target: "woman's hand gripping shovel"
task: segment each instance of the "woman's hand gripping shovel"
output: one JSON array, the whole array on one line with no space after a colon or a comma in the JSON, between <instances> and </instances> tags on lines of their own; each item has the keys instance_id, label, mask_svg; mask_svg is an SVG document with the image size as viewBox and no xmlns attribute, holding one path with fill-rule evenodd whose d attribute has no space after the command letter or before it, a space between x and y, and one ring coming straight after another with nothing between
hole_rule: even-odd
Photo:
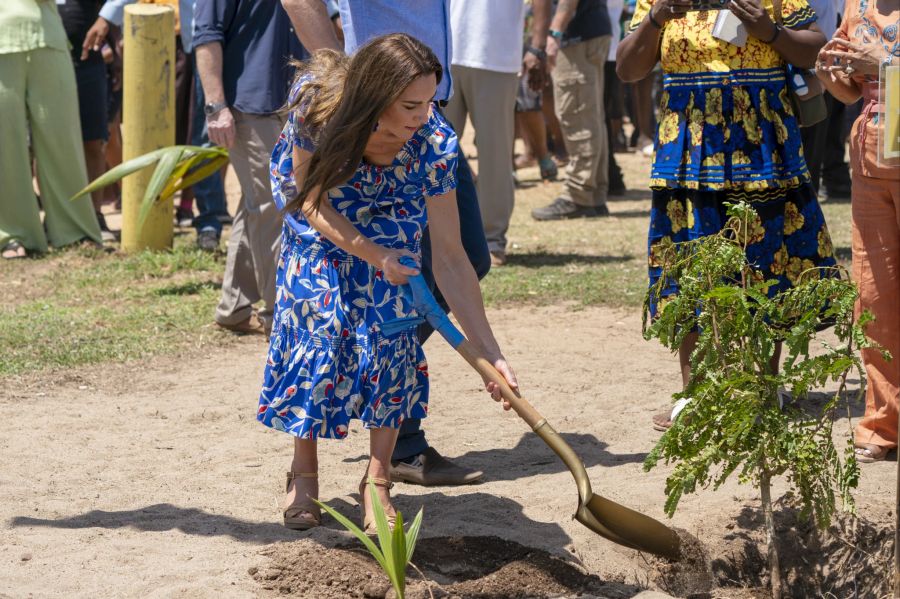
<instances>
[{"instance_id":1,"label":"woman's hand gripping shovel","mask_svg":"<svg viewBox=\"0 0 900 599\"><path fill-rule=\"evenodd\" d=\"M484 379L495 382L501 390L502 395L512 408L562 460L571 472L577 484L579 501L574 518L584 525L607 539L624 546L671 559L678 559L680 540L673 530L654 519L593 493L584 465L572 449L528 401L510 388L505 379L466 339L436 302L421 274L409 278L408 284L400 287L416 309ZM407 328L420 319L403 319L396 321L398 328ZM401 259L408 267L417 268L415 263Z\"/></svg>"}]
</instances>

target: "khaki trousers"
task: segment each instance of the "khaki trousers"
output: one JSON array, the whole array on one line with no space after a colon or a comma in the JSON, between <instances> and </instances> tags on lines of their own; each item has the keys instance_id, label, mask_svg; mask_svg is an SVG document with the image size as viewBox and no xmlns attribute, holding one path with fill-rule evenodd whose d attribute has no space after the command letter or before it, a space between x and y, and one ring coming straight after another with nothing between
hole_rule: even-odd
<instances>
[{"instance_id":1,"label":"khaki trousers","mask_svg":"<svg viewBox=\"0 0 900 599\"><path fill-rule=\"evenodd\" d=\"M863 176L854 168L852 179L852 259L853 277L859 288L858 311L869 310L876 319L865 328L867 336L892 354L894 360L886 361L878 349L868 349L861 351L867 377L866 407L864 416L857 425L855 439L857 443L891 447L898 446L898 406L900 402L900 179L882 179Z\"/></svg>"},{"instance_id":2,"label":"khaki trousers","mask_svg":"<svg viewBox=\"0 0 900 599\"><path fill-rule=\"evenodd\" d=\"M282 217L273 200L270 186L269 171L270 153L282 129L282 120L276 115L257 115L242 113L232 108L235 122L235 142L230 151L230 159L240 184L242 195L234 218L228 245L221 299L216 311L216 322L226 325L237 324L250 317L253 303L263 301L265 306L259 310L260 318L270 323L275 305L275 277L280 244Z\"/></svg>"},{"instance_id":3,"label":"khaki trousers","mask_svg":"<svg viewBox=\"0 0 900 599\"><path fill-rule=\"evenodd\" d=\"M516 74L452 65L454 94L445 108L444 113L461 139L463 134L467 116L471 118L476 134L476 145L478 149L478 166L477 191L485 235L490 251L505 251L507 243L507 233L514 205L514 185L511 162L514 137L514 112L518 78Z\"/></svg>"},{"instance_id":4,"label":"khaki trousers","mask_svg":"<svg viewBox=\"0 0 900 599\"><path fill-rule=\"evenodd\" d=\"M608 142L606 132L604 102L604 72L611 36L607 35L570 45L560 50L553 74L556 114L559 119L569 158L563 196L582 206L597 207L606 204L608 189Z\"/></svg>"},{"instance_id":5,"label":"khaki trousers","mask_svg":"<svg viewBox=\"0 0 900 599\"><path fill-rule=\"evenodd\" d=\"M26 52L0 54L0 184L0 248L14 238L30 251L46 252L49 244L59 247L87 238L101 243L100 231L89 194L74 202L69 199L88 184L79 116L78 97L72 60L68 52L47 48L40 48ZM42 205L45 213L46 235L33 189L28 144L29 125L36 163Z\"/></svg>"}]
</instances>

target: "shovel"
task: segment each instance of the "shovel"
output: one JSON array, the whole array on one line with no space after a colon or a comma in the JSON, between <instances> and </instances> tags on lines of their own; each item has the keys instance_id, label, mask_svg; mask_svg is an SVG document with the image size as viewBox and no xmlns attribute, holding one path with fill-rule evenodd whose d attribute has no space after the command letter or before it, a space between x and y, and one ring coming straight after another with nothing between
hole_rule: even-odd
<instances>
[{"instance_id":1,"label":"shovel","mask_svg":"<svg viewBox=\"0 0 900 599\"><path fill-rule=\"evenodd\" d=\"M419 315L423 316L482 377L497 384L504 398L512 408L560 458L571 472L577 485L579 499L575 519L598 534L618 544L673 560L679 557L680 540L673 530L656 520L598 495L593 492L583 463L572 449L532 405L509 386L504 377L478 351L453 324L435 300L421 274L409 278L408 284L401 287L404 294L410 299ZM389 330L407 328L422 320L414 318L403 318L390 323ZM411 261L407 266L418 268Z\"/></svg>"}]
</instances>

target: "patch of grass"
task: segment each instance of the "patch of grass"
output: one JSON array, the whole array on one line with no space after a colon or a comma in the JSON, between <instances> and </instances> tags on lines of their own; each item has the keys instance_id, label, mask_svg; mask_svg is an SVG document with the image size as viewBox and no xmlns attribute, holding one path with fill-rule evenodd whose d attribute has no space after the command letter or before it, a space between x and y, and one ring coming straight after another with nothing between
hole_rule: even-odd
<instances>
[{"instance_id":1,"label":"patch of grass","mask_svg":"<svg viewBox=\"0 0 900 599\"><path fill-rule=\"evenodd\" d=\"M579 306L600 305L623 306L641 306L646 285L646 271L643 267L643 261L631 257L581 256L525 253L511 256L508 264L501 268L494 268L482 284L486 305L493 306L527 303L541 305L558 305L565 304Z\"/></svg>"},{"instance_id":2,"label":"patch of grass","mask_svg":"<svg viewBox=\"0 0 900 599\"><path fill-rule=\"evenodd\" d=\"M218 300L222 264L221 258L195 249L185 240L180 240L174 251L126 255L89 249L76 249L51 253L42 258L3 265L3 276L14 284L19 276L27 281L27 288L0 307L0 337L4 349L0 367L0 377L46 369L126 360L171 352L183 348L200 346L226 338L211 325L214 308ZM36 269L41 276L31 276Z\"/></svg>"},{"instance_id":3,"label":"patch of grass","mask_svg":"<svg viewBox=\"0 0 900 599\"><path fill-rule=\"evenodd\" d=\"M226 342L231 337L211 326L224 265L223 257L195 250L192 235L176 235L174 251L127 255L86 248L55 251L41 258L0 262L0 377L43 370L141 358ZM649 217L649 194L646 190L649 161L640 154L617 154L629 191L628 198L608 203L613 217L554 222L535 222L530 215L531 209L548 204L561 192L561 184L542 184L536 168L519 171L524 187L518 190L509 233L508 265L493 269L482 285L487 305L494 307L533 305L563 305L574 308L599 305L640 309L647 288L646 240ZM824 202L823 207L840 261L849 266L850 227L849 202Z\"/></svg>"}]
</instances>

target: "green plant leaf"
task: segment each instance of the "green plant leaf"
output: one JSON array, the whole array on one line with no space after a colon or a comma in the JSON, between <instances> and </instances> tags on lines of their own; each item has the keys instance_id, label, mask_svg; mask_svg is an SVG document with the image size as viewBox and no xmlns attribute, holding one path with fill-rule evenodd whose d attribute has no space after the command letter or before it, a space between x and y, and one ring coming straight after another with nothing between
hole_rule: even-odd
<instances>
[{"instance_id":1,"label":"green plant leaf","mask_svg":"<svg viewBox=\"0 0 900 599\"><path fill-rule=\"evenodd\" d=\"M174 146L166 149L160 158L156 168L149 181L142 200L138 217L138 229L142 228L145 221L170 175L171 175L182 155L183 151L182 147L178 146Z\"/></svg>"},{"instance_id":2,"label":"green plant leaf","mask_svg":"<svg viewBox=\"0 0 900 599\"><path fill-rule=\"evenodd\" d=\"M411 562L422 523L423 517L423 509L421 508L406 533L406 550L407 554L406 556L407 562Z\"/></svg>"},{"instance_id":3,"label":"green plant leaf","mask_svg":"<svg viewBox=\"0 0 900 599\"><path fill-rule=\"evenodd\" d=\"M195 154L184 150L181 158L169 177L166 181L166 183L159 195L159 200L164 200L175 194L177 190L176 187L188 171L205 160L205 156L201 154Z\"/></svg>"},{"instance_id":4,"label":"green plant leaf","mask_svg":"<svg viewBox=\"0 0 900 599\"><path fill-rule=\"evenodd\" d=\"M184 150L182 159L168 180L166 186L160 194L160 199L164 200L173 195L177 192L202 180L218 170L228 162L229 154L224 148L214 147L182 146Z\"/></svg>"},{"instance_id":5,"label":"green plant leaf","mask_svg":"<svg viewBox=\"0 0 900 599\"><path fill-rule=\"evenodd\" d=\"M368 536L354 523L331 507L316 499L312 500L330 515L345 528L352 533L359 539L385 572L388 573L388 565L382 552Z\"/></svg>"},{"instance_id":6,"label":"green plant leaf","mask_svg":"<svg viewBox=\"0 0 900 599\"><path fill-rule=\"evenodd\" d=\"M184 189L206 178L219 170L228 163L230 157L226 154L212 158L187 174L180 182L175 185L173 193Z\"/></svg>"},{"instance_id":7,"label":"green plant leaf","mask_svg":"<svg viewBox=\"0 0 900 599\"><path fill-rule=\"evenodd\" d=\"M394 559L395 572L397 573L397 581L400 587L397 589L398 599L402 599L405 594L405 589L407 560L406 539L403 527L403 521L401 512L397 512L395 525L392 536L392 551Z\"/></svg>"},{"instance_id":8,"label":"green plant leaf","mask_svg":"<svg viewBox=\"0 0 900 599\"><path fill-rule=\"evenodd\" d=\"M127 176L143 169L157 162L160 158L170 148L162 148L134 158L122 163L111 169L96 179L70 199L74 200L112 184Z\"/></svg>"},{"instance_id":9,"label":"green plant leaf","mask_svg":"<svg viewBox=\"0 0 900 599\"><path fill-rule=\"evenodd\" d=\"M396 590L403 586L398 578L405 575L405 571L398 573L396 570L392 542L392 534L388 520L383 507L375 489L374 483L368 481L368 486L373 512L374 512L379 544L384 555L385 563L387 564L386 571Z\"/></svg>"}]
</instances>

